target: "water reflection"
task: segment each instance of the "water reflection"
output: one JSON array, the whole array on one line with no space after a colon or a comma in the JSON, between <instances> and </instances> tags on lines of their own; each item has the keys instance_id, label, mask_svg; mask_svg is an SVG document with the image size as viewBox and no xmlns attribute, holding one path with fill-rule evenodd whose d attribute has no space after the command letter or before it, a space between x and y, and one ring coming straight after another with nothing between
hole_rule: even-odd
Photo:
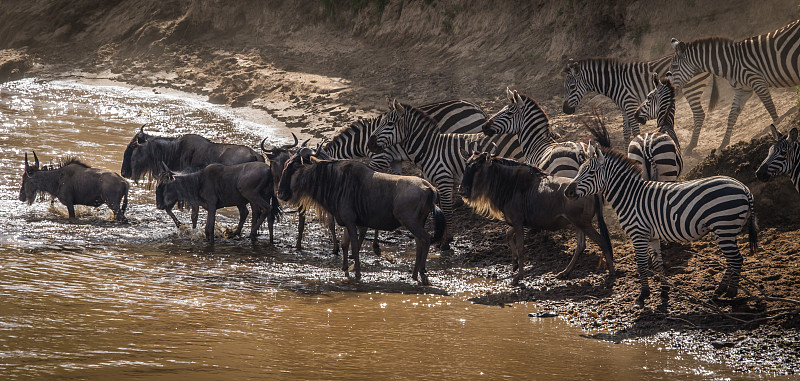
<instances>
[{"instance_id":1,"label":"water reflection","mask_svg":"<svg viewBox=\"0 0 800 381\"><path fill-rule=\"evenodd\" d=\"M500 378L551 379L669 379L726 376L728 371L708 367L644 345L618 345L582 338L580 332L557 319L528 319L529 306L492 307L469 304L467 296L496 286L481 280L470 281L465 269L443 270L433 255L431 281L440 287L419 287L410 280L411 262L406 242L385 246L384 251L403 260L392 262L364 253L364 282L357 284L342 278L338 258L329 257L326 237L317 226L310 226L307 250L293 250L295 214L277 226L277 245L252 244L246 239L222 239L213 248L188 234L178 233L170 220L153 206L153 191L142 184L132 185L128 213L130 225L114 223L107 209L84 208L76 223L68 223L63 206L44 201L30 206L17 201L23 154L35 149L43 161L76 154L91 165L119 171L124 147L142 123L156 136L194 132L216 140L254 145L265 135L278 144L288 134L267 121L251 122L232 111L183 95L155 94L151 91L120 86L97 86L65 81L40 81L28 79L0 85L0 136L5 155L0 156L0 330L0 373L5 379L34 378L218 379L262 378L327 379L423 378L428 379ZM220 214L219 225L235 225L235 211Z\"/></svg>"}]
</instances>

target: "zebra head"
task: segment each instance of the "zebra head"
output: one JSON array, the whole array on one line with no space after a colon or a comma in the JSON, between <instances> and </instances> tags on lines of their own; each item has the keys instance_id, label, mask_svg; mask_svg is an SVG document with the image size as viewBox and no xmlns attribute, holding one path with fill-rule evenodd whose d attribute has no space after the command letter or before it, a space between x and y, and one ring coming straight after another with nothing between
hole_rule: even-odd
<instances>
[{"instance_id":1,"label":"zebra head","mask_svg":"<svg viewBox=\"0 0 800 381\"><path fill-rule=\"evenodd\" d=\"M569 184L565 191L565 196L569 199L575 199L600 193L605 186L605 174L603 170L605 162L604 156L601 150L597 148L590 143L586 152L587 159L581 165L575 178Z\"/></svg>"},{"instance_id":2,"label":"zebra head","mask_svg":"<svg viewBox=\"0 0 800 381\"><path fill-rule=\"evenodd\" d=\"M372 152L377 153L381 153L388 147L401 143L406 139L407 131L405 127L406 121L406 111L405 107L394 99L389 102L390 111L383 115L379 125L369 138L368 145L368 149Z\"/></svg>"},{"instance_id":3,"label":"zebra head","mask_svg":"<svg viewBox=\"0 0 800 381\"><path fill-rule=\"evenodd\" d=\"M563 72L566 74L564 85L565 89L565 94L563 108L563 112L570 115L574 113L577 106L582 98L589 90L585 76L586 75L579 62L575 62L570 60Z\"/></svg>"},{"instance_id":4,"label":"zebra head","mask_svg":"<svg viewBox=\"0 0 800 381\"><path fill-rule=\"evenodd\" d=\"M658 118L661 114L670 111L670 106L674 104L675 90L673 84L674 79L671 72L667 72L664 78L659 80L657 73L652 73L652 79L655 87L647 96L645 100L637 109L635 113L635 118L638 123L644 124L649 120Z\"/></svg>"},{"instance_id":5,"label":"zebra head","mask_svg":"<svg viewBox=\"0 0 800 381\"><path fill-rule=\"evenodd\" d=\"M694 77L700 68L691 56L691 50L689 49L689 45L672 37L671 44L674 50L674 54L670 66L670 71L673 75L675 88L680 89L689 80Z\"/></svg>"},{"instance_id":6,"label":"zebra head","mask_svg":"<svg viewBox=\"0 0 800 381\"><path fill-rule=\"evenodd\" d=\"M507 87L506 92L509 103L494 115L487 120L482 126L482 132L488 136L492 136L496 134L513 133L519 133L524 123L524 111L526 106L526 102L520 94L516 90L512 90Z\"/></svg>"},{"instance_id":7,"label":"zebra head","mask_svg":"<svg viewBox=\"0 0 800 381\"><path fill-rule=\"evenodd\" d=\"M773 123L769 127L776 142L770 147L768 155L760 165L756 172L757 178L762 181L767 181L776 175L789 172L796 164L798 158L793 156L791 147L799 144L797 140L798 134L798 128L793 128L788 135L782 135L775 127Z\"/></svg>"}]
</instances>

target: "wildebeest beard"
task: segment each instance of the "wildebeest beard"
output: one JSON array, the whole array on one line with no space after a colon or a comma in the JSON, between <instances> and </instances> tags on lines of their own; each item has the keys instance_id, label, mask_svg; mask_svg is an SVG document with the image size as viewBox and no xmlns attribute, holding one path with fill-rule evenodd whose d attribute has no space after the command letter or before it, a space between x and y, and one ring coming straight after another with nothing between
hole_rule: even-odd
<instances>
[{"instance_id":1,"label":"wildebeest beard","mask_svg":"<svg viewBox=\"0 0 800 381\"><path fill-rule=\"evenodd\" d=\"M200 179L201 172L196 172L192 173L175 175L172 179L164 179L159 181L156 191L156 204L161 209L170 209L177 204L179 208L183 208L184 204L193 205L201 205L201 201L199 197ZM166 203L167 194L175 199L168 204Z\"/></svg>"}]
</instances>

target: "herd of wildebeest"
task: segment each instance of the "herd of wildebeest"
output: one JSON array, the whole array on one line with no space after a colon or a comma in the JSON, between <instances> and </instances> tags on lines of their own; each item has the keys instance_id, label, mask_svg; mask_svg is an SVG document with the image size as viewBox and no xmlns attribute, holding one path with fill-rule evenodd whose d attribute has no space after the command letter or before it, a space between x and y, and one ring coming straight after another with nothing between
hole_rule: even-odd
<instances>
[{"instance_id":1,"label":"herd of wildebeest","mask_svg":"<svg viewBox=\"0 0 800 381\"><path fill-rule=\"evenodd\" d=\"M260 226L266 219L272 244L274 223L283 215L279 199L298 208L299 223L296 247L301 247L306 212L313 211L332 235L334 254L339 253L335 225L344 226L342 268L347 276L351 256L356 280L360 280L359 251L368 227L377 231L405 227L416 239L416 257L412 278L429 285L425 266L430 244L439 243L440 250L449 250L454 210L458 196L479 214L509 223L507 236L517 283L525 276L524 232L574 227L578 243L568 267L558 275L567 275L585 246L587 236L601 248L610 279L614 273L613 249L603 214L603 204L609 203L618 216L621 227L632 241L642 290L635 303L642 306L650 293L648 279L652 274L661 280L661 305L667 306L669 287L665 279L659 241L692 242L711 232L726 259L726 270L714 296L736 297L742 262L736 235L747 229L751 251L757 250L758 231L750 189L733 178L719 176L689 181L677 181L682 171L682 154L674 127L675 99L682 89L695 114L694 134L687 152L694 148L700 130L695 104L709 76L714 94L717 76L728 79L736 93L722 146L728 144L731 129L744 102L755 92L776 122L777 116L767 88L800 85L797 55L800 50L800 20L771 33L738 41L718 37L698 39L687 43L673 40L674 54L653 61L624 63L613 59L589 59L566 64L564 113L573 113L584 93L595 92L611 97L623 111L625 141L629 143L627 153L613 149L603 119L594 111L580 120L595 139L589 143L565 141L551 131L547 115L533 99L513 89L506 89L507 105L490 117L478 106L463 100L442 101L417 107L391 100L388 113L372 119L359 119L313 148L294 137L293 144L268 148L262 139L259 152L244 145L216 143L194 134L171 137L151 136L141 127L124 150L121 174L90 167L74 157L57 164L41 166L36 152L30 165L27 152L19 199L32 204L38 194L51 194L67 207L70 219L75 219L74 205L110 206L116 220L124 222L129 185L125 179L154 179L156 208L165 211L179 228L181 223L171 210L177 205L191 208L192 228L196 227L199 207L207 211L205 238L214 242L216 209L235 206L241 215L234 234L239 235L248 216L248 204L252 213L250 239L256 242ZM800 146L797 127L785 135L770 125L775 142L756 174L763 182L780 173L789 174L800 192ZM423 177L399 175L399 162L410 161L421 171ZM658 131L639 135L638 125L656 118ZM429 235L424 224L432 212L434 233ZM356 158L369 158L369 165L363 163Z\"/></svg>"}]
</instances>

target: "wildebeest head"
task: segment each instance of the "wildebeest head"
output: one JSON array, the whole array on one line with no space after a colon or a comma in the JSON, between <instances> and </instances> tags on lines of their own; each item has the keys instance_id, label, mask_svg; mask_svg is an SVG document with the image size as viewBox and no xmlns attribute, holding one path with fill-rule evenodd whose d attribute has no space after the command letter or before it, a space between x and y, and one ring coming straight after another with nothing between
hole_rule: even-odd
<instances>
[{"instance_id":1,"label":"wildebeest head","mask_svg":"<svg viewBox=\"0 0 800 381\"><path fill-rule=\"evenodd\" d=\"M170 209L179 201L177 190L174 186L175 178L175 174L162 162L163 170L157 179L156 198L156 207L161 210Z\"/></svg>"},{"instance_id":2,"label":"wildebeest head","mask_svg":"<svg viewBox=\"0 0 800 381\"><path fill-rule=\"evenodd\" d=\"M313 152L310 148L303 147L288 160L286 161L278 186L277 196L280 200L287 201L291 200L293 197L292 189L296 187L296 178L295 174L297 170L306 165L311 164Z\"/></svg>"},{"instance_id":3,"label":"wildebeest head","mask_svg":"<svg viewBox=\"0 0 800 381\"><path fill-rule=\"evenodd\" d=\"M458 190L459 195L468 199L472 196L472 191L474 184L475 175L483 169L489 163L491 158L489 153L485 152L481 153L476 151L469 157L464 151L462 154L466 161L466 167L465 167L461 183Z\"/></svg>"},{"instance_id":4,"label":"wildebeest head","mask_svg":"<svg viewBox=\"0 0 800 381\"><path fill-rule=\"evenodd\" d=\"M137 150L141 145L146 143L151 136L143 132L143 127L146 125L142 125L139 132L136 133L129 143L124 152L122 165L120 174L125 178L131 178L133 174L132 169L131 158L135 150Z\"/></svg>"},{"instance_id":5,"label":"wildebeest head","mask_svg":"<svg viewBox=\"0 0 800 381\"><path fill-rule=\"evenodd\" d=\"M33 154L35 162L32 167L29 163L27 153L25 153L24 170L20 189L19 200L23 202L26 202L31 205L35 200L37 189L31 178L40 170L40 163L34 150Z\"/></svg>"},{"instance_id":6,"label":"wildebeest head","mask_svg":"<svg viewBox=\"0 0 800 381\"><path fill-rule=\"evenodd\" d=\"M777 174L785 173L789 173L793 167L798 164L793 161L797 160L792 153L792 147L798 145L798 128L793 128L788 135L782 135L775 127L773 123L769 127L775 142L770 148L767 156L760 165L756 172L757 178L762 181L767 181Z\"/></svg>"},{"instance_id":7,"label":"wildebeest head","mask_svg":"<svg viewBox=\"0 0 800 381\"><path fill-rule=\"evenodd\" d=\"M274 183L277 184L280 180L282 172L286 163L292 155L291 149L298 146L298 138L293 132L292 134L294 141L293 143L284 145L280 147L270 149L266 149L264 145L266 138L263 139L260 145L261 150L265 153L269 162L271 171L273 176ZM305 147L310 139L306 139L302 144L301 147Z\"/></svg>"}]
</instances>

